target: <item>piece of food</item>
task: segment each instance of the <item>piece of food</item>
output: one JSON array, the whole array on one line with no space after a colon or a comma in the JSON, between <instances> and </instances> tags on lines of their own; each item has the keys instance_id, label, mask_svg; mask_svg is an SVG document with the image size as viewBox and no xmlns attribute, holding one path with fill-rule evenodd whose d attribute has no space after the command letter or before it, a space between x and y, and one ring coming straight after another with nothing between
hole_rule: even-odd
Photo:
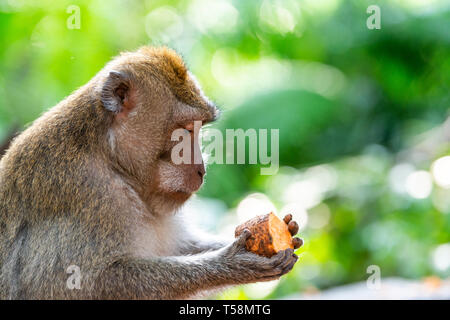
<instances>
[{"instance_id":1,"label":"piece of food","mask_svg":"<svg viewBox=\"0 0 450 320\"><path fill-rule=\"evenodd\" d=\"M269 212L269 214L257 216L238 226L235 231L235 237L238 237L242 233L244 229L248 229L251 231L251 235L246 242L246 248L247 250L262 256L270 257L274 255L279 251L294 247L294 246L291 234L286 223L278 218L275 214Z\"/></svg>"}]
</instances>

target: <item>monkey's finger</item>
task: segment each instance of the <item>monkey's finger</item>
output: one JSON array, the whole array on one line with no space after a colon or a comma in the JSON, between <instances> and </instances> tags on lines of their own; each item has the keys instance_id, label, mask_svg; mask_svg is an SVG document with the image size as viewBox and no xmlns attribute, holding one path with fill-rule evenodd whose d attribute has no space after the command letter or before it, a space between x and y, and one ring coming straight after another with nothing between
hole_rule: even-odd
<instances>
[{"instance_id":1,"label":"monkey's finger","mask_svg":"<svg viewBox=\"0 0 450 320\"><path fill-rule=\"evenodd\" d=\"M282 267L285 262L290 259L290 258L293 254L293 249L290 248L285 250L280 251L274 256L271 258L269 258L273 260L271 264L272 268L275 269L279 268L280 266Z\"/></svg>"},{"instance_id":2,"label":"monkey's finger","mask_svg":"<svg viewBox=\"0 0 450 320\"><path fill-rule=\"evenodd\" d=\"M285 219L283 219L286 224L290 224L289 223L292 219L292 214L288 214L283 218Z\"/></svg>"},{"instance_id":3,"label":"monkey's finger","mask_svg":"<svg viewBox=\"0 0 450 320\"><path fill-rule=\"evenodd\" d=\"M295 221L290 221L288 225L288 229L292 236L296 235L298 233L299 227L297 222Z\"/></svg>"},{"instance_id":4,"label":"monkey's finger","mask_svg":"<svg viewBox=\"0 0 450 320\"><path fill-rule=\"evenodd\" d=\"M235 247L240 248L244 246L245 246L246 241L251 235L251 231L247 228L242 231L242 232L234 243Z\"/></svg>"},{"instance_id":5,"label":"monkey's finger","mask_svg":"<svg viewBox=\"0 0 450 320\"><path fill-rule=\"evenodd\" d=\"M290 249L288 250L290 251L286 250L287 255L286 253L285 260L277 267L280 271L280 272L289 266L292 262L292 261L296 261L298 258L299 257L295 254L294 254L292 249Z\"/></svg>"},{"instance_id":6,"label":"monkey's finger","mask_svg":"<svg viewBox=\"0 0 450 320\"><path fill-rule=\"evenodd\" d=\"M293 249L288 249L281 251L276 255L279 255L282 259L271 271L266 273L263 277L279 277L290 271L293 267L293 266L298 259L298 256L293 253Z\"/></svg>"},{"instance_id":7,"label":"monkey's finger","mask_svg":"<svg viewBox=\"0 0 450 320\"><path fill-rule=\"evenodd\" d=\"M283 275L287 273L292 270L295 264L298 260L298 256L294 255L295 256L293 260L291 260L289 264L283 269L281 274Z\"/></svg>"},{"instance_id":8,"label":"monkey's finger","mask_svg":"<svg viewBox=\"0 0 450 320\"><path fill-rule=\"evenodd\" d=\"M247 228L245 228L242 233L242 237L245 238L246 241L252 234L251 231Z\"/></svg>"},{"instance_id":9,"label":"monkey's finger","mask_svg":"<svg viewBox=\"0 0 450 320\"><path fill-rule=\"evenodd\" d=\"M297 237L292 239L292 244L294 248L295 249L296 249L300 248L303 244L303 240L301 238L297 238Z\"/></svg>"}]
</instances>

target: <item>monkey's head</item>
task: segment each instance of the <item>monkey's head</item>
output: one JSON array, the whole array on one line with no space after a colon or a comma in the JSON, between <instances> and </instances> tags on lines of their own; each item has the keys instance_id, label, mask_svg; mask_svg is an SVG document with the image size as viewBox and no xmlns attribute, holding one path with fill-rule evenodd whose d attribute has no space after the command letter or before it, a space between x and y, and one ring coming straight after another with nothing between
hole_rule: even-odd
<instances>
[{"instance_id":1,"label":"monkey's head","mask_svg":"<svg viewBox=\"0 0 450 320\"><path fill-rule=\"evenodd\" d=\"M150 203L157 203L173 209L185 202L202 185L205 173L205 167L200 153L198 137L201 126L216 119L219 111L204 95L193 75L188 71L182 60L174 51L167 48L154 48L144 47L136 52L122 54L107 65L99 75L97 88L102 106L111 116L111 123L107 131L107 145L114 164L118 170L136 184L144 198L151 199Z\"/></svg>"}]
</instances>

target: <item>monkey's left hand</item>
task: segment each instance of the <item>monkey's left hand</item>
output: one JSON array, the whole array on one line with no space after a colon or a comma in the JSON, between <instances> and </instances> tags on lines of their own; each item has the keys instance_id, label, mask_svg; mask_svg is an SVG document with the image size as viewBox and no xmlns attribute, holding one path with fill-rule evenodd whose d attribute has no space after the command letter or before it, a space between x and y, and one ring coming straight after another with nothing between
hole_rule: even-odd
<instances>
[{"instance_id":1,"label":"monkey's left hand","mask_svg":"<svg viewBox=\"0 0 450 320\"><path fill-rule=\"evenodd\" d=\"M293 237L292 242L295 250L296 249L300 248L303 244L303 240L301 238L295 237L294 236L298 233L299 227L298 223L296 221L292 220L292 214L287 214L283 219L284 222L288 225L288 229L291 234L294 238Z\"/></svg>"}]
</instances>

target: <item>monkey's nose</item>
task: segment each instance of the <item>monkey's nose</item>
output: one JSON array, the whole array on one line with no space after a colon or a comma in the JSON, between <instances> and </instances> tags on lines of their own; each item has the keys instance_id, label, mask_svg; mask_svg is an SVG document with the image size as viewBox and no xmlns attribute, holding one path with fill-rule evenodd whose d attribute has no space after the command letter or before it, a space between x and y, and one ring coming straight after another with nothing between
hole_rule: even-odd
<instances>
[{"instance_id":1,"label":"monkey's nose","mask_svg":"<svg viewBox=\"0 0 450 320\"><path fill-rule=\"evenodd\" d=\"M205 168L203 163L199 165L197 165L197 172L201 179L202 177L202 180L205 174Z\"/></svg>"}]
</instances>

